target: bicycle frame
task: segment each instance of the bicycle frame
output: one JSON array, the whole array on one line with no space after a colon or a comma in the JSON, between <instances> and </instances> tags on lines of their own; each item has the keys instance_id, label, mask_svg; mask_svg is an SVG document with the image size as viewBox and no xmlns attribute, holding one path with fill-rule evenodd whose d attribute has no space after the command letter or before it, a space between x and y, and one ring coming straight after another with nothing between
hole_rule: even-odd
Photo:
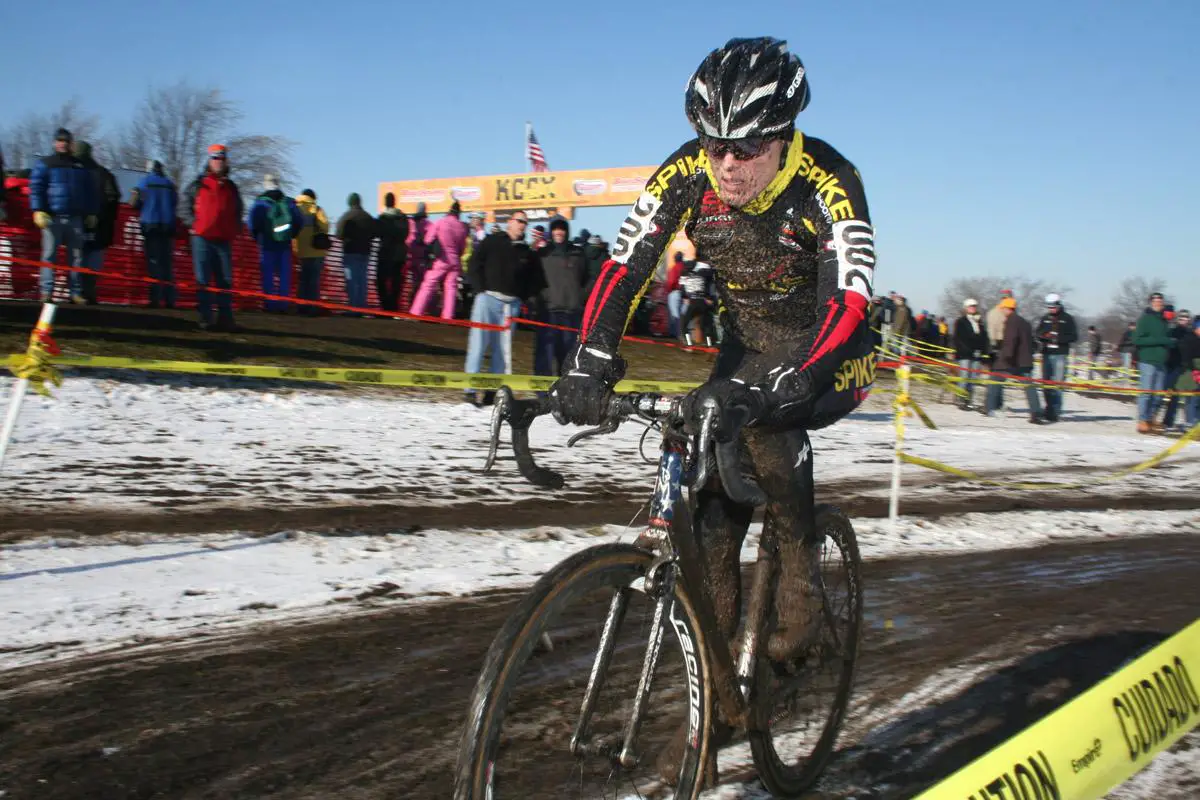
<instances>
[{"instance_id":1,"label":"bicycle frame","mask_svg":"<svg viewBox=\"0 0 1200 800\"><path fill-rule=\"evenodd\" d=\"M708 474L708 432L712 426L703 425L695 464L688 468L688 437L670 430L665 431L647 529L639 538L639 544L648 544L659 556L645 576L645 591L657 601L638 685L618 757L623 768L636 767L635 744L659 658L666 622L672 618L674 582L681 575L709 647L711 678L725 721L741 729L760 730L751 715L753 678L760 637L765 628L776 561L773 555L773 541L760 544L751 591L742 649L736 667L725 636L719 628L704 578L705 568L694 526L675 524L675 513L683 499L683 485L702 486ZM623 621L632 589L626 588L615 593L600 636L600 642L583 699L580 716L570 746L574 755L588 753L587 730L614 651L616 631ZM689 686L689 702L698 702L699 687ZM694 665L688 664L689 680L694 680L691 674ZM689 642L683 642L686 657Z\"/></svg>"}]
</instances>

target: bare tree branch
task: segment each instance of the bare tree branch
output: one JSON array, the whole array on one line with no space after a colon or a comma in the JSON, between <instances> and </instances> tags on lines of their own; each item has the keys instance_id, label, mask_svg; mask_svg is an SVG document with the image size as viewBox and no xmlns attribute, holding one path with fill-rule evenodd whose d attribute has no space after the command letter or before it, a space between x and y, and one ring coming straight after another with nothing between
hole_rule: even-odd
<instances>
[{"instance_id":1,"label":"bare tree branch","mask_svg":"<svg viewBox=\"0 0 1200 800\"><path fill-rule=\"evenodd\" d=\"M1148 299L1151 293L1158 292L1166 294L1167 288L1166 281L1160 278L1135 276L1123 280L1113 294L1112 301L1108 314L1121 319L1127 322L1136 320L1148 304Z\"/></svg>"},{"instance_id":2,"label":"bare tree branch","mask_svg":"<svg viewBox=\"0 0 1200 800\"><path fill-rule=\"evenodd\" d=\"M1070 287L1043 279L1037 279L1019 275L1015 276L982 276L958 278L950 282L943 291L940 303L941 313L948 317L956 316L961 312L963 301L969 298L977 300L984 312L1000 301L1002 289L1011 289L1022 315L1027 317L1040 313L1046 295L1053 292L1063 295L1069 306Z\"/></svg>"},{"instance_id":3,"label":"bare tree branch","mask_svg":"<svg viewBox=\"0 0 1200 800\"><path fill-rule=\"evenodd\" d=\"M227 143L230 154L230 174L244 191L260 184L264 174L271 173L278 177L282 187L286 192L289 186L295 179L295 171L291 159L291 153L295 145L294 141L278 136L254 135L244 135L231 137Z\"/></svg>"},{"instance_id":4,"label":"bare tree branch","mask_svg":"<svg viewBox=\"0 0 1200 800\"><path fill-rule=\"evenodd\" d=\"M90 142L98 154L106 154L107 144L102 137L99 117L85 112L76 98L71 98L50 114L29 114L0 133L0 143L5 154L6 168L16 170L32 168L37 159L52 152L54 132L61 127L70 130L76 139Z\"/></svg>"}]
</instances>

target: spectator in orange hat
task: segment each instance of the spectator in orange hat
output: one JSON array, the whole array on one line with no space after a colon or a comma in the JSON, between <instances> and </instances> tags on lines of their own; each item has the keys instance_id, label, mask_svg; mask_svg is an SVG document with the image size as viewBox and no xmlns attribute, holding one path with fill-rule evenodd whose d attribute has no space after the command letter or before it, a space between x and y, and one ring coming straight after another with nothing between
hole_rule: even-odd
<instances>
[{"instance_id":1,"label":"spectator in orange hat","mask_svg":"<svg viewBox=\"0 0 1200 800\"><path fill-rule=\"evenodd\" d=\"M1006 316L1001 345L995 364L996 371L1010 374L1024 379L1026 395L1029 403L1029 420L1031 424L1040 425L1044 424L1039 396L1034 385L1030 380L1033 368L1034 339L1032 325L1017 313L1017 305L1013 297L1006 297L999 304L1001 311ZM1003 391L999 384L994 384L989 387L987 402L988 416L992 416L1000 408Z\"/></svg>"},{"instance_id":2,"label":"spectator in orange hat","mask_svg":"<svg viewBox=\"0 0 1200 800\"><path fill-rule=\"evenodd\" d=\"M986 315L986 327L991 346L992 352L998 352L1003 339L1004 326L1007 318L1003 309L1003 300L1012 299L1013 293L1011 289L1001 289L1001 299Z\"/></svg>"}]
</instances>

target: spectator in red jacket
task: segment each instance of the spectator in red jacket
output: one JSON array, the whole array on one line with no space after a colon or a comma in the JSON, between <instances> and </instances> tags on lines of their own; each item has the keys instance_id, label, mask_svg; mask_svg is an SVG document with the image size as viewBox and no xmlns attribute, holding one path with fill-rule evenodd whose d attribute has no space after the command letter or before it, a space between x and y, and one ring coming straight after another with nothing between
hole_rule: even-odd
<instances>
[{"instance_id":1,"label":"spectator in red jacket","mask_svg":"<svg viewBox=\"0 0 1200 800\"><path fill-rule=\"evenodd\" d=\"M190 230L197 289L197 303L201 329L233 330L232 296L225 291L218 293L216 299L218 315L214 326L212 297L207 287L212 285L221 290L232 289L232 243L242 228L243 202L238 188L228 176L227 151L224 145L216 144L209 147L207 168L189 185L180 215Z\"/></svg>"},{"instance_id":2,"label":"spectator in red jacket","mask_svg":"<svg viewBox=\"0 0 1200 800\"><path fill-rule=\"evenodd\" d=\"M665 288L667 296L668 315L669 319L668 326L669 334L672 339L679 339L679 323L682 312L683 300L683 292L679 284L685 266L684 255L681 251L675 251L672 265L668 268Z\"/></svg>"}]
</instances>

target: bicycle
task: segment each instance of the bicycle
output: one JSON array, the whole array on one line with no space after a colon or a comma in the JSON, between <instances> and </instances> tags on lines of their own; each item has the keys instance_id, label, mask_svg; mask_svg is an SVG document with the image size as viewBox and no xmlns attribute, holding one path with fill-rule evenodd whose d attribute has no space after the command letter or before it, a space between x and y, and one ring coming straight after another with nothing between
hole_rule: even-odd
<instances>
[{"instance_id":1,"label":"bicycle","mask_svg":"<svg viewBox=\"0 0 1200 800\"><path fill-rule=\"evenodd\" d=\"M572 555L546 573L513 611L491 644L472 696L455 772L455 800L503 800L542 797L669 797L692 800L716 780L715 752L710 755L714 702L729 726L746 731L760 780L774 796L794 797L814 785L832 753L850 697L862 624L861 560L850 520L832 506L818 506L818 529L823 537L820 590L822 622L819 639L792 663L772 663L758 650L773 625L776 542L760 541L736 665L731 644L720 633L703 578L702 544L692 527L683 485L694 491L716 474L734 501L757 506L767 502L761 489L742 473L739 443L718 444L712 437L715 407L708 407L697 435L685 433L679 415L679 403L651 393L615 397L601 426L572 435L568 447L587 437L610 433L630 417L663 431L658 470L647 527L633 544L601 544ZM547 489L564 486L563 475L536 465L529 447L529 427L538 416L551 410L549 399L515 400L506 386L497 393L485 472L495 465L501 427L509 422L516 464L524 478ZM655 743L686 721L687 733L677 779L661 781L651 759L642 759L638 741ZM821 694L823 668L828 669L829 698ZM662 648L666 633L672 633L678 648ZM562 695L583 689L575 704ZM547 777L541 768L555 766L558 772Z\"/></svg>"}]
</instances>

